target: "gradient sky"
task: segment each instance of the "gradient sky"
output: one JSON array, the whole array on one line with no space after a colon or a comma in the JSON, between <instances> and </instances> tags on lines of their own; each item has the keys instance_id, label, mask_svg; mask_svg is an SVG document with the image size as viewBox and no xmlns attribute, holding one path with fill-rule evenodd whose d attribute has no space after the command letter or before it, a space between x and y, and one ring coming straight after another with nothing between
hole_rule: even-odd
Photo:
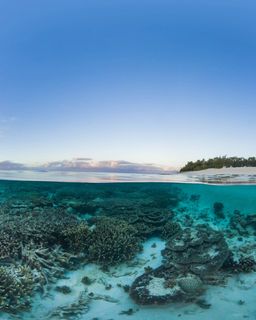
<instances>
[{"instance_id":1,"label":"gradient sky","mask_svg":"<svg viewBox=\"0 0 256 320\"><path fill-rule=\"evenodd\" d=\"M70 159L74 157L89 157L99 160L123 160L139 162L151 162L176 166L198 158L225 155L249 156L256 154L256 19L256 5L254 1L239 0L175 0L146 0L100 0L22 0L2 0L0 5L0 160L24 162Z\"/></svg>"}]
</instances>

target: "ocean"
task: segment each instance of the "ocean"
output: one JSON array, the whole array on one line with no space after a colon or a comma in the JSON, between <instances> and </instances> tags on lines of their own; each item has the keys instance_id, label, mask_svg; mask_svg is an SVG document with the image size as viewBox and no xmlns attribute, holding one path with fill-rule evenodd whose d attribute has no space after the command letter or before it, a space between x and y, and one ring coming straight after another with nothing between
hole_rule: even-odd
<instances>
[{"instance_id":1,"label":"ocean","mask_svg":"<svg viewBox=\"0 0 256 320\"><path fill-rule=\"evenodd\" d=\"M122 175L121 182L111 175L107 181L97 175L90 174L94 183L70 182L0 180L0 319L87 319L91 320L130 319L166 320L183 319L193 320L210 319L256 319L256 240L256 185L214 185L195 183L152 182L132 182L131 176Z\"/></svg>"}]
</instances>

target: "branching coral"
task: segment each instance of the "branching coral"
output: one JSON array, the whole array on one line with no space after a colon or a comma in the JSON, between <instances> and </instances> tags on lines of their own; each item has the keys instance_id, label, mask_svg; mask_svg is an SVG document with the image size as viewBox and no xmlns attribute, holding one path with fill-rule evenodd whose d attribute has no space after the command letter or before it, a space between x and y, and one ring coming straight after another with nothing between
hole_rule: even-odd
<instances>
[{"instance_id":1,"label":"branching coral","mask_svg":"<svg viewBox=\"0 0 256 320\"><path fill-rule=\"evenodd\" d=\"M88 312L89 310L89 305L90 299L86 291L85 291L81 293L76 301L67 305L62 306L58 307L54 310L47 316L46 315L46 319L55 319L64 320L68 319L71 320L75 320L82 315Z\"/></svg>"},{"instance_id":2,"label":"branching coral","mask_svg":"<svg viewBox=\"0 0 256 320\"><path fill-rule=\"evenodd\" d=\"M21 244L19 240L15 236L15 232L9 233L6 231L1 232L0 230L0 261L8 261L10 262L19 257L21 248Z\"/></svg>"},{"instance_id":3,"label":"branching coral","mask_svg":"<svg viewBox=\"0 0 256 320\"><path fill-rule=\"evenodd\" d=\"M0 269L0 310L7 312L14 313L28 309L30 306L30 297L33 291L34 286L33 277L32 273L29 268L18 266L20 267L5 267L1 266Z\"/></svg>"},{"instance_id":4,"label":"branching coral","mask_svg":"<svg viewBox=\"0 0 256 320\"><path fill-rule=\"evenodd\" d=\"M78 253L80 252L84 252L88 250L91 232L88 226L85 222L81 221L71 225L71 226L67 225L63 230L60 235L61 243L64 248L72 252Z\"/></svg>"},{"instance_id":5,"label":"branching coral","mask_svg":"<svg viewBox=\"0 0 256 320\"><path fill-rule=\"evenodd\" d=\"M0 215L0 259L15 259L20 255L21 247L32 242L35 244L42 245L49 247L60 244L71 248L73 245L75 250L80 245L82 245L80 241L84 241L84 236L88 231L83 223L78 221L76 217L66 214L62 210L56 209L51 209L47 208L46 211L29 213L24 216L18 216L4 213Z\"/></svg>"},{"instance_id":6,"label":"branching coral","mask_svg":"<svg viewBox=\"0 0 256 320\"><path fill-rule=\"evenodd\" d=\"M71 257L68 253L66 253L58 246L52 249L46 248L42 246L31 243L30 245L22 246L21 255L21 260L24 264L28 266L34 271L36 271L36 276L37 280L41 286L45 285L54 280L62 275L64 271L64 267L68 267Z\"/></svg>"},{"instance_id":7,"label":"branching coral","mask_svg":"<svg viewBox=\"0 0 256 320\"><path fill-rule=\"evenodd\" d=\"M140 242L137 235L137 230L126 222L111 218L105 218L105 217L97 221L95 228L92 233L91 238L91 244L88 250L88 259L93 262L98 263L104 266L113 265L125 261L129 260L135 256L135 255L141 248Z\"/></svg>"}]
</instances>

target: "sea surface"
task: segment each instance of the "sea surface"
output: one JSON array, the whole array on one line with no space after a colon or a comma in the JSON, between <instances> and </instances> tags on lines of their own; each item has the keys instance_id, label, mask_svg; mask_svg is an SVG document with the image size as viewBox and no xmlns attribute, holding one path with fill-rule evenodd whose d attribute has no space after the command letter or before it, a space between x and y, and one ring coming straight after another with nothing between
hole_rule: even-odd
<instances>
[{"instance_id":1,"label":"sea surface","mask_svg":"<svg viewBox=\"0 0 256 320\"><path fill-rule=\"evenodd\" d=\"M211 319L256 319L256 262L256 185L214 185L195 183L145 182L115 182L116 178L110 183L96 183L98 175L92 174L93 183L0 180L0 319L86 319L93 320L142 319L155 320L186 319L190 320Z\"/></svg>"}]
</instances>

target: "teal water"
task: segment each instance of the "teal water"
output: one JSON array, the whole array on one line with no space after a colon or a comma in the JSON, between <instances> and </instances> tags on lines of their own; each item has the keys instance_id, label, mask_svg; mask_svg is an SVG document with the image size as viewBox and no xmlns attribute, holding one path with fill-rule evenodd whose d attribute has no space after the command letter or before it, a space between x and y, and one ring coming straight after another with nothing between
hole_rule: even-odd
<instances>
[{"instance_id":1,"label":"teal water","mask_svg":"<svg viewBox=\"0 0 256 320\"><path fill-rule=\"evenodd\" d=\"M143 319L146 315L149 319L177 319L181 318L196 319L217 319L221 309L226 308L229 315L224 319L256 319L256 310L251 302L255 294L256 222L256 185L218 185L171 183L79 183L0 181L0 319L20 318L26 319L125 319L129 316L135 319ZM227 290L230 290L230 300L225 298ZM248 283L249 279L251 284L244 287L240 282Z\"/></svg>"}]
</instances>

